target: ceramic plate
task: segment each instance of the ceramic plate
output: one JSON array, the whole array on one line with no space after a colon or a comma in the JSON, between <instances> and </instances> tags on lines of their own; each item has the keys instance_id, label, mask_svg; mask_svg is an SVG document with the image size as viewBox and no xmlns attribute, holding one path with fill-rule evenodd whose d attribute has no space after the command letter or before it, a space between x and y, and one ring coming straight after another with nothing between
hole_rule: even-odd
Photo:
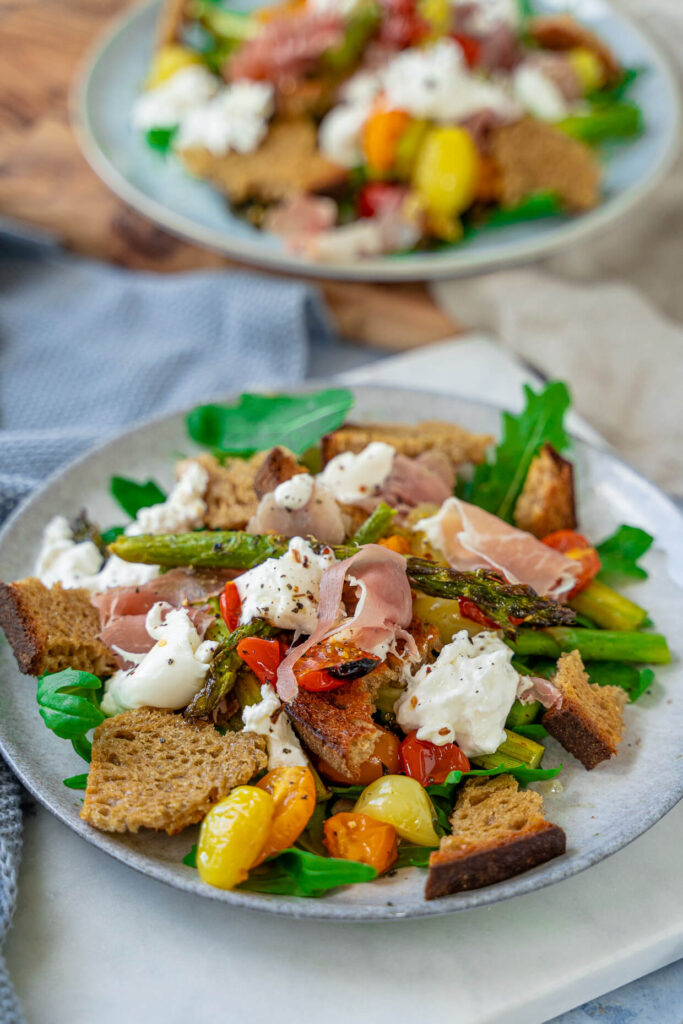
<instances>
[{"instance_id":1,"label":"ceramic plate","mask_svg":"<svg viewBox=\"0 0 683 1024\"><path fill-rule=\"evenodd\" d=\"M400 871L393 877L336 891L318 900L268 896L245 892L226 892L201 884L196 871L181 863L196 838L196 827L172 838L151 833L119 836L96 831L80 820L81 794L63 787L61 779L83 771L84 765L67 744L47 730L38 714L32 679L20 675L4 637L0 643L0 747L20 778L45 806L88 841L141 872L185 890L226 903L298 917L356 920L390 919L441 914L483 905L559 882L617 851L655 823L682 796L683 674L679 658L683 648L680 626L683 592L683 520L668 499L614 456L577 441L574 454L580 490L580 522L590 536L604 537L622 521L643 527L657 537L656 548L645 559L651 579L625 590L647 608L658 629L667 635L674 652L674 663L657 671L657 681L635 707L627 708L627 729L618 757L589 772L550 739L543 767L564 763L561 794L545 794L547 818L566 829L567 855L498 885L426 903L423 893L426 872L413 868ZM53 514L74 515L84 507L104 527L120 522L121 514L107 493L111 474L157 479L170 488L176 454L196 451L186 434L182 415L177 413L130 432L81 458L49 482L7 525L0 536L0 579L9 580L31 575L43 527ZM457 421L476 431L498 433L499 411L457 398L386 388L357 388L354 418L411 423L426 417Z\"/></svg>"},{"instance_id":2,"label":"ceramic plate","mask_svg":"<svg viewBox=\"0 0 683 1024\"><path fill-rule=\"evenodd\" d=\"M157 1L126 14L112 27L95 52L74 95L74 124L86 157L100 177L126 202L175 234L238 259L267 267L329 278L388 281L448 278L521 262L549 254L587 236L618 219L654 188L671 162L677 142L679 113L676 85L663 57L636 27L602 0L537 0L538 12L570 9L609 42L624 65L644 69L630 93L642 109L647 130L638 141L615 147L606 156L603 203L596 210L575 219L559 217L491 230L458 247L438 252L376 258L345 264L325 265L291 256L276 236L260 232L232 214L225 200L208 184L191 178L177 162L152 151L130 125L130 110L147 74L159 5ZM234 0L233 7L244 11L263 4L263 0Z\"/></svg>"}]
</instances>

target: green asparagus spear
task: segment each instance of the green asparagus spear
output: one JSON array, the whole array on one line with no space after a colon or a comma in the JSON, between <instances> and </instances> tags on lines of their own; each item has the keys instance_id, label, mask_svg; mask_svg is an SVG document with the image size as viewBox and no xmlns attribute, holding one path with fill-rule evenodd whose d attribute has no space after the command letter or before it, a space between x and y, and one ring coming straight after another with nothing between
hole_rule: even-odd
<instances>
[{"instance_id":1,"label":"green asparagus spear","mask_svg":"<svg viewBox=\"0 0 683 1024\"><path fill-rule=\"evenodd\" d=\"M572 610L553 601L539 596L532 588L522 584L508 585L498 573L487 570L477 570L470 572L462 572L413 557L407 559L407 575L416 588L429 595L446 598L463 598L471 601L502 630L512 636L517 631L510 619L530 625L546 626L574 622L574 614Z\"/></svg>"},{"instance_id":2,"label":"green asparagus spear","mask_svg":"<svg viewBox=\"0 0 683 1024\"><path fill-rule=\"evenodd\" d=\"M216 648L204 685L184 712L185 717L190 718L202 717L211 713L235 685L238 672L243 663L236 651L237 644L244 638L252 636L269 637L278 631L261 619L256 619L234 630L225 641Z\"/></svg>"},{"instance_id":3,"label":"green asparagus spear","mask_svg":"<svg viewBox=\"0 0 683 1024\"><path fill-rule=\"evenodd\" d=\"M586 616L603 629L622 631L633 631L642 625L647 616L647 612L636 604L599 580L594 580L589 586L574 597L570 599L569 604L576 611Z\"/></svg>"},{"instance_id":4,"label":"green asparagus spear","mask_svg":"<svg viewBox=\"0 0 683 1024\"><path fill-rule=\"evenodd\" d=\"M513 730L517 728L534 722L537 718L541 710L542 706L539 701L533 701L527 704L522 704L519 700L515 700L507 716L506 725L509 729Z\"/></svg>"},{"instance_id":5,"label":"green asparagus spear","mask_svg":"<svg viewBox=\"0 0 683 1024\"><path fill-rule=\"evenodd\" d=\"M569 135L589 144L595 144L606 140L632 137L641 133L643 124L642 114L637 105L628 103L615 103L603 108L595 108L589 112L568 117L558 123L557 127Z\"/></svg>"},{"instance_id":6,"label":"green asparagus spear","mask_svg":"<svg viewBox=\"0 0 683 1024\"><path fill-rule=\"evenodd\" d=\"M516 637L509 642L516 654L521 656L534 655L556 658L563 652L578 650L584 660L602 661L606 660L663 664L669 663L671 658L666 639L662 634L585 629L581 628L553 627L541 630L520 629Z\"/></svg>"},{"instance_id":7,"label":"green asparagus spear","mask_svg":"<svg viewBox=\"0 0 683 1024\"><path fill-rule=\"evenodd\" d=\"M396 514L395 510L385 503L381 502L365 522L361 525L352 538L351 543L358 546L370 543L374 543L383 536Z\"/></svg>"},{"instance_id":8,"label":"green asparagus spear","mask_svg":"<svg viewBox=\"0 0 683 1024\"><path fill-rule=\"evenodd\" d=\"M530 768L538 768L541 764L545 749L542 745L529 738L520 735L506 729L506 739L494 753L470 757L470 762L482 768L490 769L495 768L502 764L507 768L516 767L523 765Z\"/></svg>"},{"instance_id":9,"label":"green asparagus spear","mask_svg":"<svg viewBox=\"0 0 683 1024\"><path fill-rule=\"evenodd\" d=\"M287 551L288 539L276 536L251 534L241 531L199 531L187 533L160 535L119 536L109 547L110 552L126 561L160 565L166 567L186 566L249 569L272 557L279 557Z\"/></svg>"}]
</instances>

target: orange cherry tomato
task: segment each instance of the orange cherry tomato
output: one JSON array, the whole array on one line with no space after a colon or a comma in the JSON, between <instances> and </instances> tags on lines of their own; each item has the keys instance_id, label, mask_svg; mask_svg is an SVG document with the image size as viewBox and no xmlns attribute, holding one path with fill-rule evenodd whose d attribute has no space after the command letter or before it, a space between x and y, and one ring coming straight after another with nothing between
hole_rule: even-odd
<instances>
[{"instance_id":1,"label":"orange cherry tomato","mask_svg":"<svg viewBox=\"0 0 683 1024\"><path fill-rule=\"evenodd\" d=\"M310 770L303 766L282 766L269 771L256 785L270 794L274 803L274 812L265 843L257 859L252 866L256 865L293 844L307 825L315 808L316 798L315 781Z\"/></svg>"},{"instance_id":2,"label":"orange cherry tomato","mask_svg":"<svg viewBox=\"0 0 683 1024\"><path fill-rule=\"evenodd\" d=\"M404 537L397 535L392 535L389 537L378 541L379 545L402 555L410 555L412 551L409 541Z\"/></svg>"},{"instance_id":3,"label":"orange cherry tomato","mask_svg":"<svg viewBox=\"0 0 683 1024\"><path fill-rule=\"evenodd\" d=\"M300 686L308 691L319 692L337 688L352 679L368 674L379 664L380 658L363 651L351 643L336 643L332 640L314 645L294 666L294 673Z\"/></svg>"},{"instance_id":4,"label":"orange cherry tomato","mask_svg":"<svg viewBox=\"0 0 683 1024\"><path fill-rule=\"evenodd\" d=\"M238 655L254 673L261 683L275 684L277 679L277 670L283 658L281 646L279 640L270 640L258 637L247 637L239 642L236 649Z\"/></svg>"},{"instance_id":5,"label":"orange cherry tomato","mask_svg":"<svg viewBox=\"0 0 683 1024\"><path fill-rule=\"evenodd\" d=\"M560 530L552 533L543 538L543 543L571 558L579 562L581 566L580 574L576 585L569 595L571 597L583 590L590 584L601 568L600 558L596 550L583 535L571 530Z\"/></svg>"},{"instance_id":6,"label":"orange cherry tomato","mask_svg":"<svg viewBox=\"0 0 683 1024\"><path fill-rule=\"evenodd\" d=\"M324 843L331 856L360 862L371 865L381 874L387 871L398 857L396 829L392 826L361 813L346 813L342 812L334 815L324 822Z\"/></svg>"},{"instance_id":7,"label":"orange cherry tomato","mask_svg":"<svg viewBox=\"0 0 683 1024\"><path fill-rule=\"evenodd\" d=\"M386 772L390 774L397 774L399 770L399 741L397 736L388 730L382 729L372 754L359 767L354 774L346 774L337 770L320 758L316 766L321 774L330 781L346 785L367 785L379 778Z\"/></svg>"},{"instance_id":8,"label":"orange cherry tomato","mask_svg":"<svg viewBox=\"0 0 683 1024\"><path fill-rule=\"evenodd\" d=\"M371 171L377 174L386 174L391 171L395 163L398 144L411 121L410 115L400 110L385 110L380 108L370 115L364 126L362 136L363 150L368 164Z\"/></svg>"},{"instance_id":9,"label":"orange cherry tomato","mask_svg":"<svg viewBox=\"0 0 683 1024\"><path fill-rule=\"evenodd\" d=\"M221 615L226 625L230 631L234 631L238 626L241 613L241 600L238 589L234 581L228 581L220 598L219 604Z\"/></svg>"},{"instance_id":10,"label":"orange cherry tomato","mask_svg":"<svg viewBox=\"0 0 683 1024\"><path fill-rule=\"evenodd\" d=\"M439 746L427 741L418 740L416 730L406 736L400 747L400 756L403 772L425 786L432 784L443 783L451 771L455 770L466 772L470 770L469 761L457 744L449 743Z\"/></svg>"}]
</instances>

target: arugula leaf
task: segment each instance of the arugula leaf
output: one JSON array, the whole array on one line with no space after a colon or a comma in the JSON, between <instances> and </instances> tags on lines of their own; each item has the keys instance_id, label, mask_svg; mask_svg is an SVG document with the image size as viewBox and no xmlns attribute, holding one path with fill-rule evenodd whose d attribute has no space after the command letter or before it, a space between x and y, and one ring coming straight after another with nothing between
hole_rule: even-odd
<instances>
[{"instance_id":1,"label":"arugula leaf","mask_svg":"<svg viewBox=\"0 0 683 1024\"><path fill-rule=\"evenodd\" d=\"M655 539L645 531L639 528L627 525L621 525L612 535L604 540L596 547L602 566L597 578L602 579L611 575L619 575L639 579L648 579L648 572L636 563L649 549Z\"/></svg>"},{"instance_id":2,"label":"arugula leaf","mask_svg":"<svg viewBox=\"0 0 683 1024\"><path fill-rule=\"evenodd\" d=\"M169 128L151 128L145 132L145 138L148 145L153 149L161 153L166 154L170 148L174 137L177 132L177 126Z\"/></svg>"},{"instance_id":3,"label":"arugula leaf","mask_svg":"<svg viewBox=\"0 0 683 1024\"><path fill-rule=\"evenodd\" d=\"M197 844L193 844L189 852L182 859L182 863L192 868L196 869L197 865L196 859L197 849Z\"/></svg>"},{"instance_id":4,"label":"arugula leaf","mask_svg":"<svg viewBox=\"0 0 683 1024\"><path fill-rule=\"evenodd\" d=\"M80 774L69 777L63 780L63 784L70 789L79 790L85 790L87 787L88 777L88 773Z\"/></svg>"},{"instance_id":5,"label":"arugula leaf","mask_svg":"<svg viewBox=\"0 0 683 1024\"><path fill-rule=\"evenodd\" d=\"M542 444L549 443L559 452L569 447L569 439L563 424L564 416L570 404L570 396L566 385L559 380L547 384L542 391L535 393L528 385L524 386L526 401L525 409L518 415L502 413L503 435L491 458L476 468L472 480L457 490L460 496L507 521L511 521L516 500L523 487L530 463Z\"/></svg>"},{"instance_id":6,"label":"arugula leaf","mask_svg":"<svg viewBox=\"0 0 683 1024\"><path fill-rule=\"evenodd\" d=\"M197 407L188 414L186 423L189 434L197 443L226 453L245 457L278 444L285 445L297 454L301 454L315 443L322 435L339 427L353 403L353 395L346 389L326 389L314 393L302 395L281 395L242 394L235 405L207 405Z\"/></svg>"},{"instance_id":7,"label":"arugula leaf","mask_svg":"<svg viewBox=\"0 0 683 1024\"><path fill-rule=\"evenodd\" d=\"M124 477L113 476L110 481L110 491L112 495L122 508L131 518L135 518L139 510L165 501L166 496L154 481L150 480L142 484Z\"/></svg>"},{"instance_id":8,"label":"arugula leaf","mask_svg":"<svg viewBox=\"0 0 683 1024\"><path fill-rule=\"evenodd\" d=\"M283 895L306 896L319 896L329 889L344 885L373 880L377 875L377 870L369 865L354 861L320 856L304 850L289 848L251 871L249 877L239 888L251 891Z\"/></svg>"},{"instance_id":9,"label":"arugula leaf","mask_svg":"<svg viewBox=\"0 0 683 1024\"><path fill-rule=\"evenodd\" d=\"M124 533L125 528L121 526L114 526L102 532L100 538L102 543L105 548Z\"/></svg>"},{"instance_id":10,"label":"arugula leaf","mask_svg":"<svg viewBox=\"0 0 683 1024\"><path fill-rule=\"evenodd\" d=\"M333 794L355 800L359 797L366 787L365 785L358 784L356 785L337 785L339 786L330 785L329 788Z\"/></svg>"},{"instance_id":11,"label":"arugula leaf","mask_svg":"<svg viewBox=\"0 0 683 1024\"><path fill-rule=\"evenodd\" d=\"M404 867L413 866L423 868L428 868L430 854L439 847L428 847L415 845L401 842L398 849L398 856L396 861L392 865L390 870L397 870Z\"/></svg>"},{"instance_id":12,"label":"arugula leaf","mask_svg":"<svg viewBox=\"0 0 683 1024\"><path fill-rule=\"evenodd\" d=\"M588 661L584 666L588 674L590 682L602 685L614 685L622 687L628 694L630 702L636 701L653 683L655 676L654 671L649 668L639 668L631 664L611 661L593 662Z\"/></svg>"},{"instance_id":13,"label":"arugula leaf","mask_svg":"<svg viewBox=\"0 0 683 1024\"><path fill-rule=\"evenodd\" d=\"M96 693L102 686L101 680L93 674L72 669L66 669L60 672L39 676L36 696L40 714L48 728L61 738L69 739L77 753L86 760L90 760L90 745L86 738L86 733L100 724L106 717L97 704Z\"/></svg>"}]
</instances>

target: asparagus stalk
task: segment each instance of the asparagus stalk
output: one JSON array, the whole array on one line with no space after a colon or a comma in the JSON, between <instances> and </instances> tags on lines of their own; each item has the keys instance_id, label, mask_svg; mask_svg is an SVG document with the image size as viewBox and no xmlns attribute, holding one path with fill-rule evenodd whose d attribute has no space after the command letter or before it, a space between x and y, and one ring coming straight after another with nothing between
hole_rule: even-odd
<instances>
[{"instance_id":1,"label":"asparagus stalk","mask_svg":"<svg viewBox=\"0 0 683 1024\"><path fill-rule=\"evenodd\" d=\"M368 518L359 528L353 536L351 543L359 546L362 545L375 542L383 536L397 512L384 502L381 502Z\"/></svg>"},{"instance_id":2,"label":"asparagus stalk","mask_svg":"<svg viewBox=\"0 0 683 1024\"><path fill-rule=\"evenodd\" d=\"M662 634L600 630L565 627L553 627L541 630L520 629L516 637L508 641L518 656L536 655L557 659L561 653L578 650L584 660L638 662L661 664L669 663L671 658L666 639Z\"/></svg>"},{"instance_id":3,"label":"asparagus stalk","mask_svg":"<svg viewBox=\"0 0 683 1024\"><path fill-rule=\"evenodd\" d=\"M522 704L519 700L515 700L507 716L506 725L509 729L513 730L520 726L523 726L534 722L537 718L541 710L542 705L538 700L527 704Z\"/></svg>"},{"instance_id":4,"label":"asparagus stalk","mask_svg":"<svg viewBox=\"0 0 683 1024\"><path fill-rule=\"evenodd\" d=\"M184 712L184 716L188 718L202 717L211 713L235 685L238 672L243 663L236 651L237 646L241 639L252 636L268 637L278 631L261 619L255 619L233 631L225 641L216 649L203 686L195 696Z\"/></svg>"},{"instance_id":5,"label":"asparagus stalk","mask_svg":"<svg viewBox=\"0 0 683 1024\"><path fill-rule=\"evenodd\" d=\"M242 531L199 531L189 533L158 535L120 536L108 547L111 553L126 561L170 567L183 566L250 569L271 557L280 557L286 552L289 539L277 536L249 534Z\"/></svg>"},{"instance_id":6,"label":"asparagus stalk","mask_svg":"<svg viewBox=\"0 0 683 1024\"><path fill-rule=\"evenodd\" d=\"M586 616L603 629L629 632L638 629L646 619L647 612L636 604L599 580L594 580L589 586L574 597L570 599L569 604L574 610Z\"/></svg>"},{"instance_id":7,"label":"asparagus stalk","mask_svg":"<svg viewBox=\"0 0 683 1024\"><path fill-rule=\"evenodd\" d=\"M490 769L495 768L502 764L506 768L518 767L522 765L531 768L539 768L546 749L542 745L531 739L520 735L506 729L506 739L494 753L470 757L470 762L481 768Z\"/></svg>"}]
</instances>

